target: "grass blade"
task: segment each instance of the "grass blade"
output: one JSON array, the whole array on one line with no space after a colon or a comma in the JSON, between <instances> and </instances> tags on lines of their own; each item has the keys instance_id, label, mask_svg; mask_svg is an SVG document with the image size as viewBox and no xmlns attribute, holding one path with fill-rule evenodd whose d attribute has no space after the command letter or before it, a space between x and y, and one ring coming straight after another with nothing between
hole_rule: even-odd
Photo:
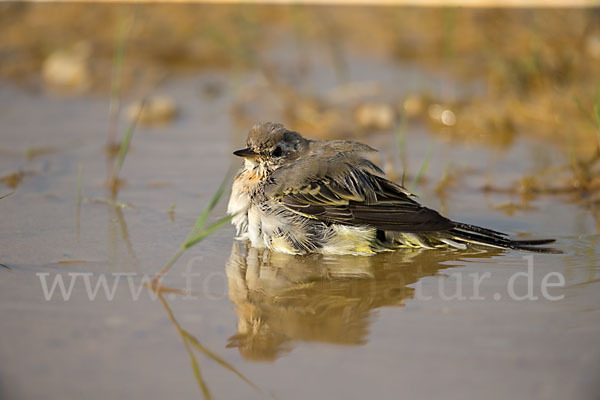
<instances>
[{"instance_id":1,"label":"grass blade","mask_svg":"<svg viewBox=\"0 0 600 400\"><path fill-rule=\"evenodd\" d=\"M192 335L188 332L182 329L182 335L184 335L191 344L198 350L225 368L229 370L235 374L250 386L260 392L261 390L252 382L241 373L234 367L226 361L216 354L209 349L204 346Z\"/></svg>"},{"instance_id":2,"label":"grass blade","mask_svg":"<svg viewBox=\"0 0 600 400\"><path fill-rule=\"evenodd\" d=\"M200 367L192 348L190 346L190 342L187 337L191 336L187 332L183 330L177 321L171 309L161 294L158 297L161 302L167 313L169 318L177 330L180 335L185 348L189 356L195 378L203 394L204 398L208 400L212 399L212 396L204 379L201 373Z\"/></svg>"},{"instance_id":3,"label":"grass blade","mask_svg":"<svg viewBox=\"0 0 600 400\"><path fill-rule=\"evenodd\" d=\"M135 20L135 13L128 17L121 15L120 25L117 37L116 50L113 58L111 82L111 94L109 108L109 126L107 138L107 148L112 147L115 141L118 120L121 107L121 98L122 74L125 56L125 52L126 42Z\"/></svg>"},{"instance_id":4,"label":"grass blade","mask_svg":"<svg viewBox=\"0 0 600 400\"><path fill-rule=\"evenodd\" d=\"M233 170L231 168L225 176L211 200L200 216L198 218L192 230L184 242L171 259L154 277L152 283L153 287L157 287L160 278L170 270L170 269L186 250L192 247L220 228L231 220L233 216L227 216L222 218L205 228L203 228L210 213L216 206L223 195L228 182Z\"/></svg>"},{"instance_id":5,"label":"grass blade","mask_svg":"<svg viewBox=\"0 0 600 400\"><path fill-rule=\"evenodd\" d=\"M401 160L402 173L401 184L404 188L405 183L405 179L407 170L406 142L406 115L404 111L402 111L400 117L400 125L398 129L396 134L397 142L399 153Z\"/></svg>"},{"instance_id":6,"label":"grass blade","mask_svg":"<svg viewBox=\"0 0 600 400\"><path fill-rule=\"evenodd\" d=\"M223 217L206 228L200 232L193 236L190 236L185 242L183 246L184 249L188 249L192 247L220 228L231 220L234 216L230 215Z\"/></svg>"},{"instance_id":7,"label":"grass blade","mask_svg":"<svg viewBox=\"0 0 600 400\"><path fill-rule=\"evenodd\" d=\"M575 97L574 99L576 104L581 112L588 120L591 124L595 126L596 124L593 117L592 116L585 108L581 102L579 98Z\"/></svg>"},{"instance_id":8,"label":"grass blade","mask_svg":"<svg viewBox=\"0 0 600 400\"><path fill-rule=\"evenodd\" d=\"M186 243L190 241L201 232L208 217L210 213L216 206L223 195L225 191L228 182L233 171L231 168L224 177L217 190L214 194L210 201L208 205L203 211L196 221L194 227L188 236L185 242Z\"/></svg>"},{"instance_id":9,"label":"grass blade","mask_svg":"<svg viewBox=\"0 0 600 400\"><path fill-rule=\"evenodd\" d=\"M12 192L11 192L7 194L0 197L0 200L5 198L15 193L14 191Z\"/></svg>"},{"instance_id":10,"label":"grass blade","mask_svg":"<svg viewBox=\"0 0 600 400\"><path fill-rule=\"evenodd\" d=\"M205 399L209 400L213 398L204 379L201 373L199 365L196 358L188 344L184 343L185 347L188 352L192 366L193 372L196 379Z\"/></svg>"},{"instance_id":11,"label":"grass blade","mask_svg":"<svg viewBox=\"0 0 600 400\"><path fill-rule=\"evenodd\" d=\"M411 185L409 190L412 192L414 191L421 181L424 175L428 169L432 152L433 150L433 143L431 143L428 150L424 160L423 161L420 168Z\"/></svg>"},{"instance_id":12,"label":"grass blade","mask_svg":"<svg viewBox=\"0 0 600 400\"><path fill-rule=\"evenodd\" d=\"M579 99L579 98L575 97L575 101L579 109L586 118L592 125L596 130L596 134L598 146L600 150L600 100L598 99L598 95L596 95L594 101L593 108L591 112L587 111Z\"/></svg>"},{"instance_id":13,"label":"grass blade","mask_svg":"<svg viewBox=\"0 0 600 400\"><path fill-rule=\"evenodd\" d=\"M117 160L113 174L113 179L117 178L124 161L127 154L132 137L134 131L145 106L146 100L147 99L143 99L141 103L140 108L136 117L130 124L126 132L123 140L121 144Z\"/></svg>"},{"instance_id":14,"label":"grass blade","mask_svg":"<svg viewBox=\"0 0 600 400\"><path fill-rule=\"evenodd\" d=\"M600 100L598 97L598 93L596 93L596 95L593 108L593 114L595 119L596 125L596 133L598 144L598 148L600 151Z\"/></svg>"}]
</instances>

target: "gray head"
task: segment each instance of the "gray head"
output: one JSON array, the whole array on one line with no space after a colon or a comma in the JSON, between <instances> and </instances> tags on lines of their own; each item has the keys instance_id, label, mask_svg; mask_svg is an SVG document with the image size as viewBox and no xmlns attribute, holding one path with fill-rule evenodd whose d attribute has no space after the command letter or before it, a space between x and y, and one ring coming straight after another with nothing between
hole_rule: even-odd
<instances>
[{"instance_id":1,"label":"gray head","mask_svg":"<svg viewBox=\"0 0 600 400\"><path fill-rule=\"evenodd\" d=\"M309 141L303 138L299 133L287 130L282 124L276 123L268 122L254 125L249 132L246 143L247 148L236 151L232 154L242 157L254 164L258 163L267 167L276 168L296 159L307 149Z\"/></svg>"}]
</instances>

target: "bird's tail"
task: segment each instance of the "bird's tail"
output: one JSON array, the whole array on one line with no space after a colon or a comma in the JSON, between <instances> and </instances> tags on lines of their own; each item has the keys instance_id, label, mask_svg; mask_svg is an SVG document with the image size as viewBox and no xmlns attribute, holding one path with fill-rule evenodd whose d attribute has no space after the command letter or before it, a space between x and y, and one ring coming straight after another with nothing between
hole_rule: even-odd
<instances>
[{"instance_id":1,"label":"bird's tail","mask_svg":"<svg viewBox=\"0 0 600 400\"><path fill-rule=\"evenodd\" d=\"M477 226L461 223L456 223L456 227L448 231L451 235L452 240L460 242L471 243L500 248L504 248L544 253L550 253L559 254L563 251L550 247L543 247L556 241L553 239L522 240L513 240L509 238L507 234L489 229Z\"/></svg>"}]
</instances>

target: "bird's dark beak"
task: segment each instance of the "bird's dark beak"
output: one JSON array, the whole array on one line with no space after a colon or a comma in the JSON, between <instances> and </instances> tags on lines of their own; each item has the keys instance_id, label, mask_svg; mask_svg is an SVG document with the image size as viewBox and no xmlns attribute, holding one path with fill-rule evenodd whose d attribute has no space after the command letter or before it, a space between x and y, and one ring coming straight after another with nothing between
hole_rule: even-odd
<instances>
[{"instance_id":1,"label":"bird's dark beak","mask_svg":"<svg viewBox=\"0 0 600 400\"><path fill-rule=\"evenodd\" d=\"M238 151L233 152L233 154L240 157L249 158L255 158L259 156L259 154L254 152L254 151L249 148L245 148L247 149L236 150Z\"/></svg>"}]
</instances>

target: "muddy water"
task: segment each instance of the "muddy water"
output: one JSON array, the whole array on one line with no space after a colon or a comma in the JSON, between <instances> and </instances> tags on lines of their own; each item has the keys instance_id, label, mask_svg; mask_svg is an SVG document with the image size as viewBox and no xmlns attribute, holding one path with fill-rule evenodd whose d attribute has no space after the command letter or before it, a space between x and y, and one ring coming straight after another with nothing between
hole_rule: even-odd
<instances>
[{"instance_id":1,"label":"muddy water","mask_svg":"<svg viewBox=\"0 0 600 400\"><path fill-rule=\"evenodd\" d=\"M552 196L533 200L528 208L507 216L498 205L517 200L503 193L483 193L479 188L488 181L507 186L535 167L541 152L546 160L563 160L552 146L520 139L503 151L443 142L421 127L413 127L407 138L410 168L415 172L428 152L432 152L428 186L416 188L424 202L453 218L514 233L556 237L564 255L533 255L506 250L453 252L407 251L368 257L296 257L262 254L234 242L232 227L221 229L184 255L164 280L169 287L190 291L166 293L157 299L141 285L173 256L233 161L231 151L239 147L247 125L234 123L229 108L239 90L224 73L215 72L169 81L159 92L172 96L180 106L180 116L169 126L137 128L121 175L126 182L115 203L107 202L105 142L108 104L104 97L70 97L25 91L5 82L0 87L1 152L0 169L2 176L22 171L21 183L14 190L2 184L0 195L16 191L1 201L0 262L8 268L0 268L0 398L196 398L210 395L216 398L433 398L597 398L600 388L600 255L595 221L585 208ZM432 191L449 164L470 170L442 200ZM396 157L393 135L378 135L363 139ZM221 95L213 99L203 96L204 85L217 81L224 87ZM43 290L62 278L70 297L65 301L58 286L51 296ZM106 279L108 294L101 288L92 301L88 296L100 279ZM349 78L359 79L366 72L359 62ZM78 202L78 176L80 169L82 202ZM319 78L334 86L334 76ZM260 112L277 117L277 109ZM225 213L221 203L214 215ZM388 71L387 80L399 76Z\"/></svg>"}]
</instances>

